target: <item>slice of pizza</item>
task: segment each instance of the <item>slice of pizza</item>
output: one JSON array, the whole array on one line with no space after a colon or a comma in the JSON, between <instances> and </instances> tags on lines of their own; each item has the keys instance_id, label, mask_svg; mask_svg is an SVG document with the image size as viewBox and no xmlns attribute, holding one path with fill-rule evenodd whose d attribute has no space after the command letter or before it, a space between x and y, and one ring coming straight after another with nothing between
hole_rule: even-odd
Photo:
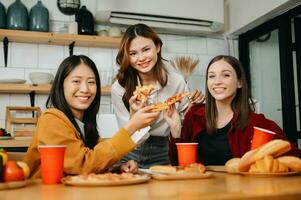
<instances>
[{"instance_id":1,"label":"slice of pizza","mask_svg":"<svg viewBox=\"0 0 301 200\"><path fill-rule=\"evenodd\" d=\"M166 110L170 107L169 106L166 102L162 103L159 103L153 104L153 107L151 111L153 112L157 112L161 111Z\"/></svg>"},{"instance_id":2,"label":"slice of pizza","mask_svg":"<svg viewBox=\"0 0 301 200\"><path fill-rule=\"evenodd\" d=\"M136 95L137 97L135 98L139 101L147 101L148 97L155 88L154 85L146 85L144 86L136 86L136 90L133 93L134 97Z\"/></svg>"},{"instance_id":3,"label":"slice of pizza","mask_svg":"<svg viewBox=\"0 0 301 200\"><path fill-rule=\"evenodd\" d=\"M191 93L187 92L183 92L185 93L180 93L170 97L165 101L167 104L169 106L177 102L180 102L182 99L183 98L189 95Z\"/></svg>"}]
</instances>

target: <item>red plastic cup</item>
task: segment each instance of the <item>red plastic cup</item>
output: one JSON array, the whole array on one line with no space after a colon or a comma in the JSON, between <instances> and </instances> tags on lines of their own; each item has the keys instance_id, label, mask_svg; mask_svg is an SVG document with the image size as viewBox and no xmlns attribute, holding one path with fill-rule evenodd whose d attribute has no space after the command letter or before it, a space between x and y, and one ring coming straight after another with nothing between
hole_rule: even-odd
<instances>
[{"instance_id":1,"label":"red plastic cup","mask_svg":"<svg viewBox=\"0 0 301 200\"><path fill-rule=\"evenodd\" d=\"M42 184L57 184L61 182L62 181L60 181L64 174L64 157L66 146L64 145L39 145L38 148L40 153L41 161L41 162Z\"/></svg>"},{"instance_id":2,"label":"red plastic cup","mask_svg":"<svg viewBox=\"0 0 301 200\"><path fill-rule=\"evenodd\" d=\"M251 145L251 148L252 150L257 148L268 142L272 140L273 137L276 133L269 130L257 127L254 127L253 137Z\"/></svg>"},{"instance_id":3,"label":"red plastic cup","mask_svg":"<svg viewBox=\"0 0 301 200\"><path fill-rule=\"evenodd\" d=\"M181 166L185 166L189 165L193 163L196 163L197 159L197 147L198 143L176 143L178 153L178 157L179 165Z\"/></svg>"}]
</instances>

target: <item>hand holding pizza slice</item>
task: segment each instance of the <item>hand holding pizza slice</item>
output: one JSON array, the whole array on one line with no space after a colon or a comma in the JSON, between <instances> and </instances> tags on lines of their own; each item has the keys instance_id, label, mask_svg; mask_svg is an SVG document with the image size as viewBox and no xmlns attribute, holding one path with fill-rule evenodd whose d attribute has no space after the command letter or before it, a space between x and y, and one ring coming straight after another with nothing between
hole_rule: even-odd
<instances>
[{"instance_id":1,"label":"hand holding pizza slice","mask_svg":"<svg viewBox=\"0 0 301 200\"><path fill-rule=\"evenodd\" d=\"M153 108L152 110L153 112L157 112L169 109L169 107L177 102L180 102L184 97L189 95L191 93L187 92L183 92L185 93L179 93L175 95L168 98L165 102L161 103L153 104Z\"/></svg>"},{"instance_id":2,"label":"hand holding pizza slice","mask_svg":"<svg viewBox=\"0 0 301 200\"><path fill-rule=\"evenodd\" d=\"M183 98L191 94L189 92L185 92L183 93L179 93L175 95L170 97L165 101L169 106L177 102L180 102L182 99Z\"/></svg>"},{"instance_id":3,"label":"hand holding pizza slice","mask_svg":"<svg viewBox=\"0 0 301 200\"><path fill-rule=\"evenodd\" d=\"M136 96L136 99L139 101L147 101L148 97L155 88L154 85L147 85L143 86L136 86L136 89L133 93L134 96Z\"/></svg>"}]
</instances>

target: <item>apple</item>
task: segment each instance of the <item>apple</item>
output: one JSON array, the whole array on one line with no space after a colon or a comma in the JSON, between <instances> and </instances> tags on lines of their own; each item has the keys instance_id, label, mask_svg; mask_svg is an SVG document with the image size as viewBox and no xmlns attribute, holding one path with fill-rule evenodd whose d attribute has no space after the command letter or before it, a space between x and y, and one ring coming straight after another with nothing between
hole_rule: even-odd
<instances>
[{"instance_id":1,"label":"apple","mask_svg":"<svg viewBox=\"0 0 301 200\"><path fill-rule=\"evenodd\" d=\"M15 161L8 161L4 167L3 170L2 175L3 173L3 178L4 182L19 181L24 180L25 176L24 177L24 173L21 167L19 167Z\"/></svg>"},{"instance_id":2,"label":"apple","mask_svg":"<svg viewBox=\"0 0 301 200\"><path fill-rule=\"evenodd\" d=\"M24 175L24 177L25 179L29 177L30 173L30 169L26 162L21 161L17 161L17 165L22 168Z\"/></svg>"}]
</instances>

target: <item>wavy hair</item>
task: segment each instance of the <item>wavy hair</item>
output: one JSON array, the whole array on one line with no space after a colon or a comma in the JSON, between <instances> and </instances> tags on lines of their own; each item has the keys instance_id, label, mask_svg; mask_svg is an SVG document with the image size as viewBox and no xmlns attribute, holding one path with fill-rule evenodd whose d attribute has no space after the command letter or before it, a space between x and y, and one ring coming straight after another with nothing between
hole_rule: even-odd
<instances>
[{"instance_id":1,"label":"wavy hair","mask_svg":"<svg viewBox=\"0 0 301 200\"><path fill-rule=\"evenodd\" d=\"M161 39L159 37L156 32L154 32L151 28L144 24L136 24L129 27L126 31L121 41L118 54L117 53L116 61L120 68L117 73L116 78L121 86L125 89L125 92L122 99L125 106L129 111L129 100L133 94L134 90L138 84L137 76L140 79L139 75L137 70L130 65L129 49L131 41L138 36L151 39L154 43L156 47L160 45L160 50L157 55L158 57L156 64L153 69L154 71L154 75L159 83L163 88L167 83L167 72L164 64L162 60L161 52L161 48L163 44Z\"/></svg>"}]
</instances>

